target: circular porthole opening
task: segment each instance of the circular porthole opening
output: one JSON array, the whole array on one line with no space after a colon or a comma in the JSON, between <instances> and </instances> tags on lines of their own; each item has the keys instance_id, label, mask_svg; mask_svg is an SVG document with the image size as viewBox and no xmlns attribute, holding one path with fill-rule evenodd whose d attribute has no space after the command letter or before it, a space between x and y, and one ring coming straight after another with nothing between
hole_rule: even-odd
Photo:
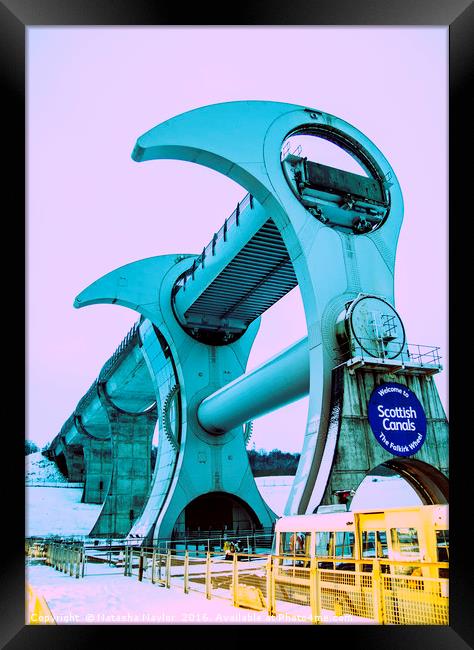
<instances>
[{"instance_id":1,"label":"circular porthole opening","mask_svg":"<svg viewBox=\"0 0 474 650\"><path fill-rule=\"evenodd\" d=\"M390 179L384 176L372 156L361 147L355 140L332 128L320 126L297 130L289 135L284 140L281 151L281 164L288 183L296 196L310 214L329 227L354 234L365 234L378 228L387 218L390 206L390 198L389 193Z\"/></svg>"}]
</instances>

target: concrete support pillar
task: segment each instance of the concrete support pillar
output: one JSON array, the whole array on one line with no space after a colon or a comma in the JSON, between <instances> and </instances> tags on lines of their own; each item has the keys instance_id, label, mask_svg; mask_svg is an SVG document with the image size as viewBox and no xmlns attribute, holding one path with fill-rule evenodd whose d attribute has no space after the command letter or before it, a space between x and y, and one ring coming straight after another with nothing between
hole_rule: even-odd
<instances>
[{"instance_id":1,"label":"concrete support pillar","mask_svg":"<svg viewBox=\"0 0 474 650\"><path fill-rule=\"evenodd\" d=\"M156 406L145 413L137 414L127 413L115 407L108 397L103 385L99 385L99 396L108 416L111 430L112 468L110 484L101 513L90 534L94 536L125 536L142 510L147 496L151 480L151 443L157 418Z\"/></svg>"},{"instance_id":2,"label":"concrete support pillar","mask_svg":"<svg viewBox=\"0 0 474 650\"><path fill-rule=\"evenodd\" d=\"M83 446L81 445L68 445L70 446L65 446L64 455L67 467L68 475L68 480L71 482L83 482L85 479L85 470Z\"/></svg>"},{"instance_id":3,"label":"concrete support pillar","mask_svg":"<svg viewBox=\"0 0 474 650\"><path fill-rule=\"evenodd\" d=\"M99 504L103 503L109 487L112 468L112 464L111 443L110 439L102 440L95 439L91 437L85 437L83 443L84 465L84 490L82 500L83 503L90 503Z\"/></svg>"},{"instance_id":4,"label":"concrete support pillar","mask_svg":"<svg viewBox=\"0 0 474 650\"><path fill-rule=\"evenodd\" d=\"M448 502L448 467L449 463L448 446L449 435L448 424L433 377L422 371L415 374L400 371L395 374L365 367L354 370L341 366L333 370L331 401L331 419L332 435L337 434L337 443L330 473L321 505L338 504L337 491L356 490L370 471L383 464L399 473L417 492L424 503ZM379 384L395 382L406 386L415 393L422 406L426 416L427 428L425 442L419 451L411 456L405 457L393 456L378 443L371 429L368 419L367 408L372 392Z\"/></svg>"}]
</instances>

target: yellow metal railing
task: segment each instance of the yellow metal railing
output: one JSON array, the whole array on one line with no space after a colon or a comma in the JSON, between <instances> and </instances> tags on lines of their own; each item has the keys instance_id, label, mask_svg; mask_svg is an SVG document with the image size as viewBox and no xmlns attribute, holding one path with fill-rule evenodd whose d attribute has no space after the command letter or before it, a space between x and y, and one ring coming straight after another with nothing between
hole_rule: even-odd
<instances>
[{"instance_id":1,"label":"yellow metal railing","mask_svg":"<svg viewBox=\"0 0 474 650\"><path fill-rule=\"evenodd\" d=\"M234 606L257 610L272 616L284 616L289 620L294 618L315 623L336 622L360 622L364 623L448 625L448 578L437 577L449 567L448 563L428 563L365 559L361 560L345 559L343 565L339 559L235 553L226 555L222 552L161 550L142 548L129 549L125 563L125 575L136 575L140 579L162 584L167 587L183 589L185 593L200 592L207 598L222 598L230 600Z\"/></svg>"},{"instance_id":2,"label":"yellow metal railing","mask_svg":"<svg viewBox=\"0 0 474 650\"><path fill-rule=\"evenodd\" d=\"M361 560L336 558L233 553L136 547L126 547L122 553L124 575L170 588L182 589L185 593L199 592L208 599L215 598L228 599L234 606L260 611L264 615L309 621L314 623L349 622L404 625L408 624L449 625L448 562L434 563L367 558ZM84 556L82 548L70 545L51 544L46 549L32 545L26 549L29 556L45 558L46 563L69 575L79 577L84 575ZM45 603L31 596L29 601L37 617Z\"/></svg>"},{"instance_id":3,"label":"yellow metal railing","mask_svg":"<svg viewBox=\"0 0 474 650\"><path fill-rule=\"evenodd\" d=\"M381 574L382 587L381 591L382 599L383 622L391 624L449 625L449 611L448 578L432 578L419 576L393 575Z\"/></svg>"}]
</instances>

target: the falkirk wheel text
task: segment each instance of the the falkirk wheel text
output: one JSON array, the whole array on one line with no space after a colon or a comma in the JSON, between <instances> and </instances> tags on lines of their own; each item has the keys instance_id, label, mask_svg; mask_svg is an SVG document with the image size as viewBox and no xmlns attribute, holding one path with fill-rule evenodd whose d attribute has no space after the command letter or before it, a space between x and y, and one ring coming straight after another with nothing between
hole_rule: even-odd
<instances>
[{"instance_id":1,"label":"the falkirk wheel text","mask_svg":"<svg viewBox=\"0 0 474 650\"><path fill-rule=\"evenodd\" d=\"M394 272L397 241L403 218L402 194L396 176L382 153L367 137L342 119L312 108L275 102L249 101L211 105L178 115L139 136L131 158L140 163L157 159L185 160L212 168L240 184L248 192L199 255L180 254L178 232L175 253L140 260L112 271L83 290L74 301L77 308L99 303L118 304L137 311L139 319L52 442L48 453L72 481L84 481L83 502L104 504L91 533L96 536L142 536L147 543L211 529L246 530L271 527L277 517L261 497L249 465L246 447L256 418L309 394L308 417L298 466L284 514L311 513L349 500L368 473L381 466L397 471L415 488L424 503L448 502L448 424L432 376L441 369L437 349L411 343L394 305ZM298 284L301 294L309 335L249 373L244 370L264 312ZM292 149L289 139L298 134L327 140L353 157L364 172L360 174L335 169ZM423 416L425 429L415 438L410 427L395 423L414 420L413 412L383 394L384 385L407 388L407 406ZM152 475L149 447L156 427L159 435L156 464ZM370 423L368 410L370 398L379 387L381 392Z\"/></svg>"}]
</instances>

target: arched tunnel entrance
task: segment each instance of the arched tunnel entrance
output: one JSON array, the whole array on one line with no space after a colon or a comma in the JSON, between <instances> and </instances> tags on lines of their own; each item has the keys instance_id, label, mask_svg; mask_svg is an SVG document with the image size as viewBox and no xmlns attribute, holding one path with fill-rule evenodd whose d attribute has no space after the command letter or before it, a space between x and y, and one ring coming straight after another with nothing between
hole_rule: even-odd
<instances>
[{"instance_id":1,"label":"arched tunnel entrance","mask_svg":"<svg viewBox=\"0 0 474 650\"><path fill-rule=\"evenodd\" d=\"M70 482L83 482L85 469L84 464L84 455L82 446L78 445L72 445L67 448L67 450L56 455L54 459L57 466L62 475Z\"/></svg>"},{"instance_id":2,"label":"arched tunnel entrance","mask_svg":"<svg viewBox=\"0 0 474 650\"><path fill-rule=\"evenodd\" d=\"M69 473L67 464L66 459L64 453L60 453L55 457L55 461L58 468L62 475L67 479L69 479Z\"/></svg>"},{"instance_id":3,"label":"arched tunnel entrance","mask_svg":"<svg viewBox=\"0 0 474 650\"><path fill-rule=\"evenodd\" d=\"M375 507L394 507L421 504L425 505L440 504L447 504L449 500L449 485L448 478L437 469L427 463L415 459L405 458L395 458L386 461L371 470L360 484L353 497L350 506L351 511Z\"/></svg>"},{"instance_id":4,"label":"arched tunnel entrance","mask_svg":"<svg viewBox=\"0 0 474 650\"><path fill-rule=\"evenodd\" d=\"M211 492L202 495L191 501L181 513L175 524L172 535L174 539L190 536L207 536L221 533L226 531L230 534L234 533L238 535L256 528L261 528L261 524L253 510L243 500L236 496L225 492Z\"/></svg>"}]
</instances>

